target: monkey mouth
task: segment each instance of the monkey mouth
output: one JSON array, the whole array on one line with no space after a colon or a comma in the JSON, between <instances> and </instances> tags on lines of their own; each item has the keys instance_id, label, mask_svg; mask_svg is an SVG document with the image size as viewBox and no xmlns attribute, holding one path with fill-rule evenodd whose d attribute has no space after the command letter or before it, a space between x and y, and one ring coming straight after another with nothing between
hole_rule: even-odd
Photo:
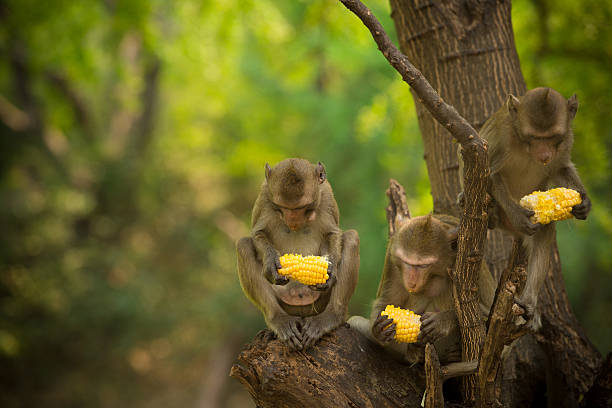
<instances>
[{"instance_id":1,"label":"monkey mouth","mask_svg":"<svg viewBox=\"0 0 612 408\"><path fill-rule=\"evenodd\" d=\"M407 271L403 273L403 281L405 289L410 293L418 293L421 289L423 281L424 283L424 278L423 274L415 271Z\"/></svg>"}]
</instances>

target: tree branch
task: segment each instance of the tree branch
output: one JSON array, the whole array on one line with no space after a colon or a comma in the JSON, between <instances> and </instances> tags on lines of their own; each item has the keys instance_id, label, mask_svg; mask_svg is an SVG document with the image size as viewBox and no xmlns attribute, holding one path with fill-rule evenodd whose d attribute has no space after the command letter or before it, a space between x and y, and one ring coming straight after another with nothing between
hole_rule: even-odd
<instances>
[{"instance_id":1,"label":"tree branch","mask_svg":"<svg viewBox=\"0 0 612 408\"><path fill-rule=\"evenodd\" d=\"M442 391L442 384L443 382L440 370L440 362L436 351L432 344L428 343L425 348L425 369L427 384L425 394L425 408L444 408L444 399Z\"/></svg>"},{"instance_id":2,"label":"tree branch","mask_svg":"<svg viewBox=\"0 0 612 408\"><path fill-rule=\"evenodd\" d=\"M500 388L497 379L501 360L501 356L504 346L512 342L517 334L524 335L527 331L515 329L514 321L515 313L514 297L522 292L526 278L527 255L521 239L515 239L508 266L502 274L496 293L494 302L490 313L487 334L483 347L478 372L480 395L479 407L493 407L500 396Z\"/></svg>"},{"instance_id":3,"label":"tree branch","mask_svg":"<svg viewBox=\"0 0 612 408\"><path fill-rule=\"evenodd\" d=\"M472 143L484 145L484 141L478 138L476 130L458 113L454 107L446 103L442 99L420 72L397 47L393 44L380 23L368 8L358 0L340 0L344 6L357 15L371 33L379 49L388 61L412 88L424 105L436 120L450 132L462 145Z\"/></svg>"},{"instance_id":4,"label":"tree branch","mask_svg":"<svg viewBox=\"0 0 612 408\"><path fill-rule=\"evenodd\" d=\"M386 191L386 194L389 200L389 204L386 208L387 219L388 223L389 238L393 236L395 232L397 220L403 218L410 218L410 212L407 204L405 191L402 185L394 179L390 179L389 183L389 187Z\"/></svg>"},{"instance_id":5,"label":"tree branch","mask_svg":"<svg viewBox=\"0 0 612 408\"><path fill-rule=\"evenodd\" d=\"M74 117L81 127L86 138L93 141L93 130L92 121L88 106L86 104L83 98L73 86L69 82L64 74L54 71L46 71L45 76L49 81L64 97L70 105L74 113Z\"/></svg>"},{"instance_id":6,"label":"tree branch","mask_svg":"<svg viewBox=\"0 0 612 408\"><path fill-rule=\"evenodd\" d=\"M489 168L486 142L479 137L475 129L450 105L446 104L421 73L413 66L405 55L393 44L380 23L368 8L358 0L340 0L348 9L358 16L371 33L379 49L392 66L399 72L405 82L409 84L419 100L439 123L444 127L461 143L464 160L464 190L465 204L459 231L458 251L455 269L452 275L455 306L461 330L462 340L462 361L475 360L479 358L481 345L484 340L485 328L479 316L478 289L478 276L483 256L483 250L487 227L487 206L489 199L486 190L488 182ZM469 376L464 379L464 397L467 402L476 402L478 391L478 383L475 376Z\"/></svg>"},{"instance_id":7,"label":"tree branch","mask_svg":"<svg viewBox=\"0 0 612 408\"><path fill-rule=\"evenodd\" d=\"M155 116L155 110L157 103L161 62L157 56L153 56L152 60L146 68L144 78L145 86L141 96L142 111L136 122L134 139L132 143L132 150L136 155L146 149L150 142L153 132L153 127Z\"/></svg>"}]
</instances>

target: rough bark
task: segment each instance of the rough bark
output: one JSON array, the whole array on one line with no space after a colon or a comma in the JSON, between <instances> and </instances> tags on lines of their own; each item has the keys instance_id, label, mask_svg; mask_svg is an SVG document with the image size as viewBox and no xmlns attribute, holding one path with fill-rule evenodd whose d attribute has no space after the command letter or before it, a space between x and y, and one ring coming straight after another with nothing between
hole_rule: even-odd
<instances>
[{"instance_id":1,"label":"rough bark","mask_svg":"<svg viewBox=\"0 0 612 408\"><path fill-rule=\"evenodd\" d=\"M439 359L434 347L430 344L427 344L425 350L425 367L426 383L427 383L425 395L425 408L444 408L444 399L442 389L442 376L440 370L440 364Z\"/></svg>"},{"instance_id":2,"label":"rough bark","mask_svg":"<svg viewBox=\"0 0 612 408\"><path fill-rule=\"evenodd\" d=\"M509 1L437 0L390 0L393 18L399 38L400 48L444 98L478 130L487 118L499 108L509 93L520 95L526 91L514 42L511 20L511 5ZM587 338L572 312L566 294L558 256L555 252L553 266L539 300L545 324L536 337L539 345L547 357L548 406L575 406L593 382L602 357ZM456 196L459 191L456 148L445 129L434 120L415 95L417 113L425 147L425 155L431 184L435 212L457 214ZM490 232L485 257L494 274L497 278L507 263L511 240L497 232ZM503 372L511 372L516 377L504 379L506 390L512 388L511 381L521 384L522 378L531 375L538 379L542 368L535 365L539 360L535 358L531 364L518 356L509 360L519 363L520 367L509 368ZM538 355L539 350L520 350L514 347L515 352L533 356Z\"/></svg>"},{"instance_id":3,"label":"rough bark","mask_svg":"<svg viewBox=\"0 0 612 408\"><path fill-rule=\"evenodd\" d=\"M392 42L379 22L369 9L358 0L340 0L346 7L359 17L369 30L379 49L388 61L400 74L405 82L410 85L414 95L436 121L443 125L461 145L464 158L464 180L465 200L459 229L457 258L451 277L453 281L453 296L461 333L462 345L462 360L467 362L479 358L485 330L480 315L477 285L487 228L487 211L489 199L486 191L489 171L487 148L486 144L478 135L476 131L456 110L453 106L445 102L422 74ZM466 401L474 402L477 397L477 379L473 374L463 379L463 390Z\"/></svg>"},{"instance_id":4,"label":"rough bark","mask_svg":"<svg viewBox=\"0 0 612 408\"><path fill-rule=\"evenodd\" d=\"M522 291L526 278L526 252L523 247L521 240L516 240L513 245L511 258L508 266L502 275L495 297L494 303L489 316L487 334L483 348L479 366L478 374L480 393L479 407L494 407L501 396L500 378L498 376L498 371L501 364L501 355L504 347L519 335L527 334L519 328L518 333L513 323L516 305L514 301L515 296Z\"/></svg>"},{"instance_id":5,"label":"rough bark","mask_svg":"<svg viewBox=\"0 0 612 408\"><path fill-rule=\"evenodd\" d=\"M449 104L453 105L462 116L478 130L489 116L499 108L509 93L521 96L526 90L516 51L510 17L510 2L493 2L423 0L390 0L393 18L398 35L400 48ZM455 199L460 191L458 167L457 145L452 141L446 129L433 119L415 94L417 114L422 135L435 212L459 216L460 210ZM490 231L485 258L497 278L507 264L512 239L499 233Z\"/></svg>"},{"instance_id":6,"label":"rough bark","mask_svg":"<svg viewBox=\"0 0 612 408\"><path fill-rule=\"evenodd\" d=\"M316 346L305 351L291 351L268 330L261 331L251 343L242 350L229 374L244 384L258 407L291 408L304 407L420 407L425 385L423 367L420 365L412 367L400 363L391 358L381 347L369 341L361 334L345 325L322 338Z\"/></svg>"}]
</instances>

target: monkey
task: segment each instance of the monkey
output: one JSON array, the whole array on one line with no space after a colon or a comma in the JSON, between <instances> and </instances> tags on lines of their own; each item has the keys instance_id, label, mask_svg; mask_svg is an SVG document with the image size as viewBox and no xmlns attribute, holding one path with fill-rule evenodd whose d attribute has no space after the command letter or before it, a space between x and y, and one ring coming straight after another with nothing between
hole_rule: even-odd
<instances>
[{"instance_id":1,"label":"monkey","mask_svg":"<svg viewBox=\"0 0 612 408\"><path fill-rule=\"evenodd\" d=\"M430 215L411 218L396 217L396 231L388 243L383 271L376 298L373 304L369 321L359 316L354 316L349 319L349 325L380 345L399 361L412 364L424 362L424 348L427 343L433 343L441 362L460 361L461 355L460 330L452 293L452 282L449 274L454 267L457 250L458 219L448 215ZM386 316L381 316L381 312L389 304L411 310L420 315L421 327L416 343L398 343L394 341L396 325ZM483 261L479 276L479 289L477 295L483 320L486 320L493 301L496 284Z\"/></svg>"},{"instance_id":2,"label":"monkey","mask_svg":"<svg viewBox=\"0 0 612 408\"><path fill-rule=\"evenodd\" d=\"M527 269L528 275L524 290L516 300L526 311L527 326L536 332L541 326L541 318L536 306L539 293L551 264L552 250L555 244L555 228L554 223L544 225L531 222L530 217L535 213L520 206L519 199L535 190L545 190L552 187L567 187L580 192L582 202L572 208L572 214L578 219L585 220L591 208L591 201L571 159L571 151L573 143L572 123L578 109L578 100L575 94L567 100L553 88L540 87L531 90L519 98L509 95L505 104L485 122L479 134L487 142L490 165L489 190L493 205L490 214L489 228L500 228L509 232L516 238L522 239L529 258ZM462 163L460 159L460 173L462 173Z\"/></svg>"},{"instance_id":3,"label":"monkey","mask_svg":"<svg viewBox=\"0 0 612 408\"><path fill-rule=\"evenodd\" d=\"M342 231L339 227L339 210L323 164L313 164L304 159L290 158L282 161L273 168L266 162L265 169L265 178L253 208L251 236L241 238L237 243L238 273L242 289L246 295L261 311L269 328L286 344L292 349L301 350L309 348L321 337L346 321L349 301L357 285L359 266L359 236L356 230ZM279 256L286 253L297 253L306 256L310 255L329 256L328 281L322 284L307 286L277 273L281 267Z\"/></svg>"}]
</instances>

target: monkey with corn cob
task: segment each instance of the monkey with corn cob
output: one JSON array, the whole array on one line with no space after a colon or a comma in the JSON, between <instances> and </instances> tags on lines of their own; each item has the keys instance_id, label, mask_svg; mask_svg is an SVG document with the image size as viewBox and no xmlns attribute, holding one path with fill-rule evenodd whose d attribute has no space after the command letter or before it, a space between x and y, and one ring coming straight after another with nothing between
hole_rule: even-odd
<instances>
[{"instance_id":1,"label":"monkey with corn cob","mask_svg":"<svg viewBox=\"0 0 612 408\"><path fill-rule=\"evenodd\" d=\"M525 208L536 212L530 219L534 223L547 224L553 221L565 220L573 217L572 211L572 207L581 203L582 201L580 194L574 190L566 188L556 188L546 191L536 191L520 199L520 205Z\"/></svg>"},{"instance_id":2,"label":"monkey with corn cob","mask_svg":"<svg viewBox=\"0 0 612 408\"><path fill-rule=\"evenodd\" d=\"M277 271L281 275L287 276L305 285L315 285L325 283L329 278L328 272L329 262L327 257L315 256L303 256L299 254L285 254L279 258L282 268Z\"/></svg>"},{"instance_id":3,"label":"monkey with corn cob","mask_svg":"<svg viewBox=\"0 0 612 408\"><path fill-rule=\"evenodd\" d=\"M381 316L387 316L392 319L395 325L395 340L400 343L416 343L421 324L420 319L421 316L408 309L403 309L399 307L395 307L394 305L387 305L385 310L381 311Z\"/></svg>"}]
</instances>

